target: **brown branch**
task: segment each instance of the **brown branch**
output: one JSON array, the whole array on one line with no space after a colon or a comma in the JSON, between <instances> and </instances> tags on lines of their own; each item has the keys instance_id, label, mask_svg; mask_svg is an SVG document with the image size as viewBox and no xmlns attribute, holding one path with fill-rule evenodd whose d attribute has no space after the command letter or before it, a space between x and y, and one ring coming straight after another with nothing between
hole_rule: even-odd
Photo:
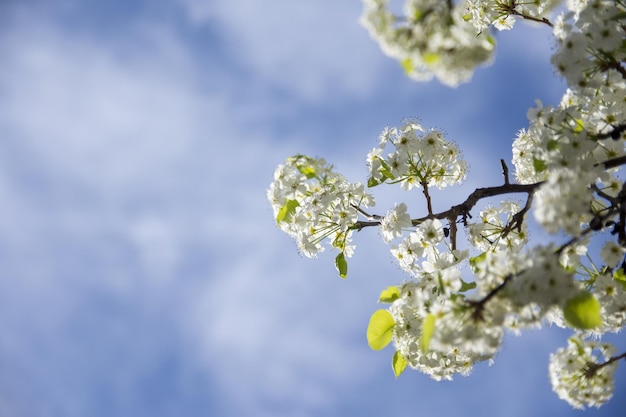
<instances>
[{"instance_id":1,"label":"brown branch","mask_svg":"<svg viewBox=\"0 0 626 417\"><path fill-rule=\"evenodd\" d=\"M464 202L454 206L447 210L437 213L430 214L426 216L412 220L412 225L416 226L428 219L451 220L452 224L460 217L464 219L469 216L472 208L482 199L505 194L524 193L529 195L533 194L538 187L544 183L544 181L530 184L506 184L499 186L479 188L472 192ZM380 225L382 218L371 221L357 221L354 227L359 230L365 227ZM371 218L375 218L375 216L367 216Z\"/></svg>"},{"instance_id":2,"label":"brown branch","mask_svg":"<svg viewBox=\"0 0 626 417\"><path fill-rule=\"evenodd\" d=\"M503 15L511 15L520 17L526 20L532 21L545 24L549 26L549 27L553 27L553 25L546 17L539 18L525 14L515 9L519 4L517 0L505 0L503 1L496 1L496 9Z\"/></svg>"},{"instance_id":3,"label":"brown branch","mask_svg":"<svg viewBox=\"0 0 626 417\"><path fill-rule=\"evenodd\" d=\"M419 224L429 218L445 219L454 218L456 219L460 217L469 215L472 208L482 199L505 194L521 193L532 194L544 182L538 182L531 184L507 184L500 186L482 188L478 188L468 196L468 197L464 202L453 207L445 211L421 218L413 220L413 225Z\"/></svg>"},{"instance_id":4,"label":"brown branch","mask_svg":"<svg viewBox=\"0 0 626 417\"><path fill-rule=\"evenodd\" d=\"M483 311L488 301L494 297L513 279L514 275L510 274L504 278L503 282L489 292L486 296L479 300L466 300L467 304L475 309L473 313L472 312L472 317L475 321L479 321L483 319Z\"/></svg>"},{"instance_id":5,"label":"brown branch","mask_svg":"<svg viewBox=\"0 0 626 417\"><path fill-rule=\"evenodd\" d=\"M501 167L502 167L505 185L511 184L510 183L509 178L509 174L508 167L505 162L504 159L500 159Z\"/></svg>"},{"instance_id":6,"label":"brown branch","mask_svg":"<svg viewBox=\"0 0 626 417\"><path fill-rule=\"evenodd\" d=\"M608 132L595 134L595 136L598 140L602 140L610 138L613 140L619 140L626 129L626 123L622 123L617 125L612 125L610 126L614 129Z\"/></svg>"},{"instance_id":7,"label":"brown branch","mask_svg":"<svg viewBox=\"0 0 626 417\"><path fill-rule=\"evenodd\" d=\"M502 238L505 238L512 230L517 229L517 232L520 233L522 228L524 217L531 207L534 195L534 193L528 193L527 201L524 207L512 217L510 222L505 227L502 232Z\"/></svg>"},{"instance_id":8,"label":"brown branch","mask_svg":"<svg viewBox=\"0 0 626 417\"><path fill-rule=\"evenodd\" d=\"M591 378L595 375L597 371L606 366L614 362L618 361L622 359L626 359L626 351L620 355L614 356L604 362L600 363L587 362L584 371L585 377Z\"/></svg>"},{"instance_id":9,"label":"brown branch","mask_svg":"<svg viewBox=\"0 0 626 417\"><path fill-rule=\"evenodd\" d=\"M594 164L594 167L601 166L602 166L606 169L609 169L618 167L622 165L626 164L626 156L621 156L619 157L613 158L603 162Z\"/></svg>"},{"instance_id":10,"label":"brown branch","mask_svg":"<svg viewBox=\"0 0 626 417\"><path fill-rule=\"evenodd\" d=\"M532 21L545 24L552 28L554 26L550 21L550 20L544 17L543 18L539 18L524 14L515 10L511 10L509 14L520 17L526 20Z\"/></svg>"}]
</instances>

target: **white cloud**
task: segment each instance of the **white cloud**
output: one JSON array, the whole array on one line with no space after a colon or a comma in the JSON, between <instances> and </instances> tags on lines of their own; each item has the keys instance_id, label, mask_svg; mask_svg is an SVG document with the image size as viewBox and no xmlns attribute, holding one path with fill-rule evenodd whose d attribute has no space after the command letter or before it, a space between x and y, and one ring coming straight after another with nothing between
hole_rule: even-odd
<instances>
[{"instance_id":1,"label":"white cloud","mask_svg":"<svg viewBox=\"0 0 626 417\"><path fill-rule=\"evenodd\" d=\"M118 404L140 400L128 398L141 377L162 358L164 341L157 339L159 322L168 336L172 325L184 333L183 341L200 341L199 351L184 344L176 348L195 353L190 360L206 372L214 372L226 396L239 399L247 411L273 408L267 401L285 402L296 413L331 405L336 397L332 391L361 372L361 356L351 351L353 340L340 334L347 320L366 317L361 308L336 318L349 304L337 294L327 294L334 285L321 285L308 273L299 278L300 261L289 244L290 257L276 252L274 243L283 238L273 224L263 191L271 177L276 152L284 152L268 143L262 130L251 136L249 126L238 124L225 102L232 100L226 87L215 96L196 90L187 77L194 72L186 47L170 33L144 27L140 42L132 37L122 49L118 43L79 37L44 20L24 21L1 43L0 52L7 63L0 74L0 85L6 94L0 101L5 124L3 154L13 153L0 170L0 195L8 217L0 223L0 248L13 259L2 267L3 309L11 318L12 346L4 345L3 354L13 354L25 378L47 385L52 377L67 372L67 385L45 390L42 401L68 415L90 414L92 382L101 380ZM29 360L50 362L45 379L36 368L21 369ZM125 371L103 378L117 356ZM40 351L26 348L39 339L50 348ZM149 42L150 52L141 53L137 46ZM9 269L21 279L6 279ZM71 398L78 384L81 399ZM85 331L97 324L98 335ZM101 362L89 361L95 353Z\"/></svg>"},{"instance_id":2,"label":"white cloud","mask_svg":"<svg viewBox=\"0 0 626 417\"><path fill-rule=\"evenodd\" d=\"M180 0L186 6L190 19L198 24L204 24L222 29L233 45L230 51L246 70L263 76L266 81L280 86L291 93L300 93L302 97L316 101L340 93L362 98L370 94L379 78L385 60L381 60L378 48L369 38L366 31L358 23L362 5L356 1L305 1L273 0L260 2L253 0L220 0L216 1L194 0Z\"/></svg>"}]
</instances>

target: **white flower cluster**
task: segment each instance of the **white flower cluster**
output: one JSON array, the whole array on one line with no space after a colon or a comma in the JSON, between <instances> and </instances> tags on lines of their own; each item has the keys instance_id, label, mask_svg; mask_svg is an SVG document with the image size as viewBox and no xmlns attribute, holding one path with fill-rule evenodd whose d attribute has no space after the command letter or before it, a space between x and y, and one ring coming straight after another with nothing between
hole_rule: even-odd
<instances>
[{"instance_id":1,"label":"white flower cluster","mask_svg":"<svg viewBox=\"0 0 626 417\"><path fill-rule=\"evenodd\" d=\"M520 131L513 145L513 158L517 179L520 183L547 182L536 195L536 219L550 232L564 231L573 236L579 235L582 227L606 209L607 202L594 196L594 187L606 195L614 197L622 190L623 181L610 170L604 169L604 162L626 155L624 144L626 104L626 69L623 65L626 55L623 42L626 31L620 19L626 10L623 4L610 0L571 1L572 11L560 15L554 27L554 33L558 43L558 49L552 58L553 64L566 79L569 86L558 107L543 107L540 102L528 112L530 127Z\"/></svg>"},{"instance_id":2,"label":"white flower cluster","mask_svg":"<svg viewBox=\"0 0 626 417\"><path fill-rule=\"evenodd\" d=\"M400 296L389 308L395 322L394 331L394 344L397 350L407 361L409 366L426 374L437 380L450 380L455 374L468 375L476 362L487 359L491 356L482 352L484 345L479 343L468 343L464 349L454 344L454 340L446 340L446 336L454 339L457 335L458 328L452 329L447 326L442 326L439 319L445 308L455 308L453 302L437 305L438 311L433 312L436 322L435 331L444 337L433 338L428 349L424 349L421 345L423 334L423 324L426 317L430 314L424 307L428 301L433 299L433 290L437 290L436 276L431 276L417 282L406 282L400 289ZM461 285L460 274L447 274L447 282L453 287ZM473 335L480 335L487 345L498 345L502 335L495 335L495 342L483 336L487 333L481 332ZM441 300L450 300L443 296Z\"/></svg>"},{"instance_id":3,"label":"white flower cluster","mask_svg":"<svg viewBox=\"0 0 626 417\"><path fill-rule=\"evenodd\" d=\"M614 379L613 375L617 366L617 362L608 362L615 353L614 347L608 344L580 339L582 338L575 336L570 338L567 347L557 350L550 358L549 371L553 389L559 397L578 409L583 409L587 406L599 407L612 397L614 388Z\"/></svg>"},{"instance_id":4,"label":"white flower cluster","mask_svg":"<svg viewBox=\"0 0 626 417\"><path fill-rule=\"evenodd\" d=\"M454 374L468 375L475 363L491 358L500 344L502 336L501 328L494 328L485 321L476 321L471 318L472 311L464 301L460 292L465 290L461 276L460 263L468 258L468 251L441 251L437 248L444 242L444 234L441 222L436 219L428 219L418 225L399 245L392 248L392 252L404 269L416 278L400 286L398 299L394 300L389 309L395 321L394 332L394 345L411 367L429 375L436 380L451 379ZM423 332L423 321L431 315L436 325L429 346L426 350L422 344ZM421 264L417 261L426 258Z\"/></svg>"},{"instance_id":5,"label":"white flower cluster","mask_svg":"<svg viewBox=\"0 0 626 417\"><path fill-rule=\"evenodd\" d=\"M552 24L545 15L555 7L557 1L469 0L465 3L434 0L406 0L403 16L396 16L387 9L389 0L366 0L362 21L388 54L400 59L410 75L420 80L435 77L452 86L469 78L474 67L489 60L493 47L487 28L509 29L518 18L551 25L558 47L551 61L569 85L558 106L537 105L528 111L529 127L519 131L512 147L517 184L509 183L508 168L503 162L504 185L478 189L464 202L440 213L433 213L429 187L443 188L463 181L467 168L458 148L436 130L425 130L416 120L382 130L378 146L367 153L368 187L398 183L404 190L420 189L427 200L428 212L423 218L411 218L406 203L398 203L383 216L367 214L362 208L373 206L374 201L361 184L348 182L323 160L297 155L278 167L268 193L279 227L294 238L305 256L314 256L323 249L321 242L328 237L331 246L342 251L335 264L343 277L345 258L352 254L351 232L376 225L385 243L392 243L391 253L410 278L404 284L386 289L379 300L391 306L372 315L367 335L371 348L380 349L392 341L396 349L392 366L397 376L407 365L439 380L470 373L476 362L494 359L506 332L539 326L545 321L577 331L567 346L550 357L550 376L555 393L575 407L600 406L613 395L613 371L626 353L616 356L612 345L587 339L622 330L626 324L626 187L620 168L626 164L626 4L621 0L567 0L567 9ZM564 232L567 240L560 246L546 244L527 249L526 217L531 210L538 221L548 233ZM509 193L526 193L526 206L510 202L484 208L473 218L473 210L479 200ZM478 254L470 258L469 250L457 250L457 227L465 227L470 245ZM468 262L474 278L462 280L464 261ZM601 232L607 238L600 247L590 245Z\"/></svg>"},{"instance_id":6,"label":"white flower cluster","mask_svg":"<svg viewBox=\"0 0 626 417\"><path fill-rule=\"evenodd\" d=\"M359 216L359 207L370 207L374 205L374 198L364 191L364 185L357 183L350 183L341 175L333 171L331 166L327 165L325 160L301 155L297 155L287 159L285 163L277 167L274 173L274 179L269 188L267 194L279 226L284 232L296 239L300 251L307 257L314 257L323 250L322 241L327 238L332 246L338 249L348 257L352 255L354 247L351 243L351 234Z\"/></svg>"},{"instance_id":7,"label":"white flower cluster","mask_svg":"<svg viewBox=\"0 0 626 417\"><path fill-rule=\"evenodd\" d=\"M537 21L541 21L546 15L551 10L560 2L558 0L540 1L494 0L468 0L465 5L468 12L466 17L473 25L478 33L485 31L491 26L499 30L509 30L513 28L516 18L519 17Z\"/></svg>"},{"instance_id":8,"label":"white flower cluster","mask_svg":"<svg viewBox=\"0 0 626 417\"><path fill-rule=\"evenodd\" d=\"M470 79L476 66L489 63L493 53L495 40L486 33L477 35L473 26L465 20L466 10L464 5L460 4L455 6L450 2L438 0L408 0L404 3L404 16L396 16L388 8L388 0L364 0L364 10L361 21L386 54L399 60L410 77L420 81L430 80L433 76L446 85L455 86Z\"/></svg>"},{"instance_id":9,"label":"white flower cluster","mask_svg":"<svg viewBox=\"0 0 626 417\"><path fill-rule=\"evenodd\" d=\"M623 47L624 29L621 15L624 10L624 5L612 0L587 0L578 2L574 11L560 15L555 25L554 34L558 42L558 50L552 57L552 63L565 78L570 86L582 90L604 86L608 83L612 85L616 83L623 88L624 80L622 76L624 69L620 64L626 56L626 52ZM605 91L609 94L621 94L610 88Z\"/></svg>"},{"instance_id":10,"label":"white flower cluster","mask_svg":"<svg viewBox=\"0 0 626 417\"><path fill-rule=\"evenodd\" d=\"M519 205L513 202L502 202L500 207L490 207L483 210L479 213L479 222L469 224L467 229L471 244L481 251L496 250L515 251L519 251L527 241L528 237L526 224L522 222L519 228L506 229L513 222L513 216L520 212L521 208Z\"/></svg>"},{"instance_id":11,"label":"white flower cluster","mask_svg":"<svg viewBox=\"0 0 626 417\"><path fill-rule=\"evenodd\" d=\"M379 137L379 146L370 151L367 157L369 173L368 185L372 187L384 182L391 183L400 183L403 188L407 190L425 185L430 187L435 186L440 189L461 182L465 177L467 169L466 163L461 157L458 147L445 139L443 133L436 130L425 131L422 126L412 120L397 128L385 128ZM394 150L384 156L384 150L388 144L393 146Z\"/></svg>"}]
</instances>

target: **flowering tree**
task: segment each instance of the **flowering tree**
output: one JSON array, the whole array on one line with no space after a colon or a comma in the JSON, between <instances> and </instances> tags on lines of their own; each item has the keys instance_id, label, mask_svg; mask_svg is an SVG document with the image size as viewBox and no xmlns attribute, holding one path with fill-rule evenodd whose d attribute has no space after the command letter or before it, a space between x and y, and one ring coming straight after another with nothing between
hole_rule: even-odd
<instances>
[{"instance_id":1,"label":"flowering tree","mask_svg":"<svg viewBox=\"0 0 626 417\"><path fill-rule=\"evenodd\" d=\"M402 17L388 11L388 0L365 0L362 22L386 54L398 59L410 77L423 81L435 77L450 87L469 80L475 67L490 61L496 43L489 31L511 29L519 18L550 27L558 45L551 62L569 84L559 105L544 107L539 103L528 111L529 126L519 131L513 143L514 181L510 178L508 165L502 160L503 184L477 189L457 205L439 213L433 210L429 190L457 184L466 177L466 166L456 145L447 140L441 131L426 128L414 119L383 130L377 146L367 154L367 189L394 183L406 190L421 190L428 211L424 217L412 218L405 203L398 204L383 215L373 214L374 198L361 183L350 183L322 159L296 154L277 167L268 194L279 227L296 240L301 253L311 258L325 249L324 242L338 251L334 262L341 278L348 276L347 259L354 253L353 232L372 227L378 228L385 242L391 244L391 253L410 277L402 284L382 290L379 301L390 306L373 313L366 333L370 347L378 351L393 341L396 350L391 363L396 376L408 366L439 380L468 374L476 362L494 359L507 329L515 332L547 322L574 330L566 346L551 354L549 371L554 392L574 407L600 406L613 395L613 373L626 353L618 353L613 345L600 341L603 334L619 331L626 322L626 185L619 171L626 162L626 4L621 0L568 0L555 18L550 13L560 2L553 0L466 0L455 4L450 0L407 0ZM550 233L563 233L568 237L549 244L528 245L526 220L531 209L538 223ZM484 198L523 194L524 204L507 203L477 208ZM459 250L458 229L466 229L471 249Z\"/></svg>"}]
</instances>

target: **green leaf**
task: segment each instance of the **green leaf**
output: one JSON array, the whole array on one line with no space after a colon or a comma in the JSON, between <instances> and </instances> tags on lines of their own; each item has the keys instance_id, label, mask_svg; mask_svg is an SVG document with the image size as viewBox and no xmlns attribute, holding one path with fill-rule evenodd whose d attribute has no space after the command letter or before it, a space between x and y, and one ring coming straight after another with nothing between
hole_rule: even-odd
<instances>
[{"instance_id":1,"label":"green leaf","mask_svg":"<svg viewBox=\"0 0 626 417\"><path fill-rule=\"evenodd\" d=\"M316 176L316 172L314 167L309 165L298 165L297 168L301 173L307 177L307 179L310 179Z\"/></svg>"},{"instance_id":2,"label":"green leaf","mask_svg":"<svg viewBox=\"0 0 626 417\"><path fill-rule=\"evenodd\" d=\"M404 355L402 355L400 351L396 351L393 356L392 361L392 368L397 379L402 373L403 373L407 366L408 362Z\"/></svg>"},{"instance_id":3,"label":"green leaf","mask_svg":"<svg viewBox=\"0 0 626 417\"><path fill-rule=\"evenodd\" d=\"M346 278L347 276L348 267L347 262L345 258L344 252L343 251L339 253L335 259L335 266L338 271L341 278Z\"/></svg>"},{"instance_id":4,"label":"green leaf","mask_svg":"<svg viewBox=\"0 0 626 417\"><path fill-rule=\"evenodd\" d=\"M615 271L613 275L613 279L619 282L624 288L625 291L626 289L626 275L623 268L620 268Z\"/></svg>"},{"instance_id":5,"label":"green leaf","mask_svg":"<svg viewBox=\"0 0 626 417\"><path fill-rule=\"evenodd\" d=\"M381 184L381 182L373 177L371 177L368 179L367 186L371 188L377 186Z\"/></svg>"},{"instance_id":6,"label":"green leaf","mask_svg":"<svg viewBox=\"0 0 626 417\"><path fill-rule=\"evenodd\" d=\"M488 252L484 252L479 255L470 258L469 261L470 267L473 272L476 273L478 268L478 264L483 262L486 258Z\"/></svg>"},{"instance_id":7,"label":"green leaf","mask_svg":"<svg viewBox=\"0 0 626 417\"><path fill-rule=\"evenodd\" d=\"M550 151L557 150L559 147L559 142L556 140L549 140L547 144L547 150Z\"/></svg>"},{"instance_id":8,"label":"green leaf","mask_svg":"<svg viewBox=\"0 0 626 417\"><path fill-rule=\"evenodd\" d=\"M535 158L533 158L533 167L537 173L540 173L546 170L547 166L546 162L542 160Z\"/></svg>"},{"instance_id":9,"label":"green leaf","mask_svg":"<svg viewBox=\"0 0 626 417\"><path fill-rule=\"evenodd\" d=\"M402 67L407 75L411 73L413 71L413 67L412 60L409 58L407 58L403 60L400 63Z\"/></svg>"},{"instance_id":10,"label":"green leaf","mask_svg":"<svg viewBox=\"0 0 626 417\"><path fill-rule=\"evenodd\" d=\"M422 60L423 60L425 64L427 64L431 65L436 63L440 60L440 56L438 53L430 52L428 53L424 53L422 56Z\"/></svg>"},{"instance_id":11,"label":"green leaf","mask_svg":"<svg viewBox=\"0 0 626 417\"><path fill-rule=\"evenodd\" d=\"M398 299L400 295L399 288L396 286L390 286L386 288L388 289L383 290L380 295L379 298L379 302L386 303L391 303L397 299Z\"/></svg>"},{"instance_id":12,"label":"green leaf","mask_svg":"<svg viewBox=\"0 0 626 417\"><path fill-rule=\"evenodd\" d=\"M585 330L596 328L602 324L601 310L601 306L598 300L588 291L583 291L567 301L563 309L564 317L568 324L575 328Z\"/></svg>"},{"instance_id":13,"label":"green leaf","mask_svg":"<svg viewBox=\"0 0 626 417\"><path fill-rule=\"evenodd\" d=\"M299 203L295 200L287 200L287 201L283 207L279 210L276 219L277 223L279 223L283 221L288 220L290 216L294 214L296 209L299 205Z\"/></svg>"},{"instance_id":14,"label":"green leaf","mask_svg":"<svg viewBox=\"0 0 626 417\"><path fill-rule=\"evenodd\" d=\"M395 325L395 321L391 313L387 310L380 309L373 313L370 319L367 330L367 338L369 347L374 350L381 350L388 344L391 342L393 335L393 330Z\"/></svg>"},{"instance_id":15,"label":"green leaf","mask_svg":"<svg viewBox=\"0 0 626 417\"><path fill-rule=\"evenodd\" d=\"M424 353L428 352L431 338L433 333L435 329L435 325L436 317L432 314L428 314L424 320L422 327L422 333L419 342L419 346L420 350Z\"/></svg>"},{"instance_id":16,"label":"green leaf","mask_svg":"<svg viewBox=\"0 0 626 417\"><path fill-rule=\"evenodd\" d=\"M379 158L380 162L381 162L381 166L379 170L383 175L384 177L388 179L393 180L395 179L395 177L391 171L391 169L387 162L382 159Z\"/></svg>"},{"instance_id":17,"label":"green leaf","mask_svg":"<svg viewBox=\"0 0 626 417\"><path fill-rule=\"evenodd\" d=\"M578 118L575 119L576 125L574 129L574 133L579 133L584 130L584 124L582 120L583 119Z\"/></svg>"},{"instance_id":18,"label":"green leaf","mask_svg":"<svg viewBox=\"0 0 626 417\"><path fill-rule=\"evenodd\" d=\"M477 285L476 282L469 282L469 283L462 280L461 279L462 284L460 290L458 291L463 292L465 292L476 288Z\"/></svg>"}]
</instances>

